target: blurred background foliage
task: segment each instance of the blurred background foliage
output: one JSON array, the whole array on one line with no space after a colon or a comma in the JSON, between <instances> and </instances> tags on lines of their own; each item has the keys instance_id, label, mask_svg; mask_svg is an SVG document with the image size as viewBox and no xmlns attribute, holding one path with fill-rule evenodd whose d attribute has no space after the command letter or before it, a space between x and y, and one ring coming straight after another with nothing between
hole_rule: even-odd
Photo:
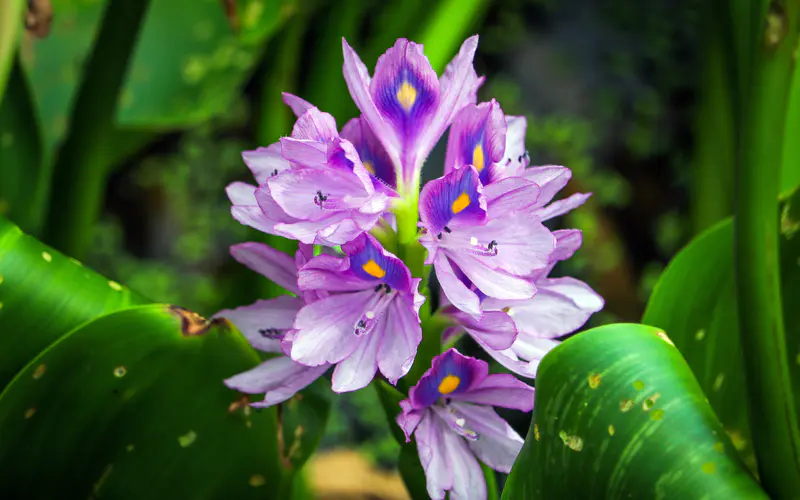
<instances>
[{"instance_id":1,"label":"blurred background foliage","mask_svg":"<svg viewBox=\"0 0 800 500\"><path fill-rule=\"evenodd\" d=\"M52 14L48 35L30 23L15 52L8 36L0 36L0 90L7 79L0 109L0 211L27 232L155 301L174 303L206 315L278 293L274 286L233 262L226 249L235 242L268 239L232 220L223 187L235 180L250 180L239 152L271 143L290 132L293 118L281 101L281 91L293 92L335 116L340 126L357 114L342 77L341 37L346 37L370 67L398 36L423 42L434 67L440 72L468 34L481 34L475 69L488 77L479 99L497 98L506 113L528 117L527 142L533 164L563 163L574 171L565 195L581 190L595 193L585 207L557 222L557 226L583 229L584 248L557 271L584 279L606 298L606 309L591 320L591 327L617 321L637 321L665 263L695 234L731 213L731 162L716 161L714 145L731 139L719 110L727 107L712 16L698 0L613 0L600 3L587 0L167 0L121 2L112 0L51 0ZM373 388L337 398L322 446L356 448L381 467L394 467L398 452ZM444 150L441 143L426 165L426 178L440 176ZM290 252L291 244L272 238L268 241ZM0 11L0 30L11 14ZM39 25L48 24L46 13L39 12ZM516 420L515 424L523 433L528 421Z\"/></svg>"}]
</instances>

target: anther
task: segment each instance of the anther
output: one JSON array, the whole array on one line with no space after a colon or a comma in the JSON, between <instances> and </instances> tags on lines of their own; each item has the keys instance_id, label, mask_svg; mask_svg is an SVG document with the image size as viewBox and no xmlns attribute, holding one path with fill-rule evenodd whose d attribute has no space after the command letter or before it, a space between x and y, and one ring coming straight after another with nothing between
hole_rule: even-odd
<instances>
[{"instance_id":1,"label":"anther","mask_svg":"<svg viewBox=\"0 0 800 500\"><path fill-rule=\"evenodd\" d=\"M384 284L385 289L386 293L387 294L391 293L392 289L391 288L388 284Z\"/></svg>"},{"instance_id":2,"label":"anther","mask_svg":"<svg viewBox=\"0 0 800 500\"><path fill-rule=\"evenodd\" d=\"M442 232L438 233L437 237L440 241L442 238L442 233L440 233Z\"/></svg>"},{"instance_id":3,"label":"anther","mask_svg":"<svg viewBox=\"0 0 800 500\"><path fill-rule=\"evenodd\" d=\"M444 226L443 230L449 234L453 231L449 228L450 227L445 226Z\"/></svg>"},{"instance_id":4,"label":"anther","mask_svg":"<svg viewBox=\"0 0 800 500\"><path fill-rule=\"evenodd\" d=\"M277 169L276 169L272 172L272 176L276 176L279 173Z\"/></svg>"},{"instance_id":5,"label":"anther","mask_svg":"<svg viewBox=\"0 0 800 500\"><path fill-rule=\"evenodd\" d=\"M492 250L497 247L498 244L496 240L492 240L488 245L488 249L491 250Z\"/></svg>"},{"instance_id":6,"label":"anther","mask_svg":"<svg viewBox=\"0 0 800 500\"><path fill-rule=\"evenodd\" d=\"M383 284L378 284L373 291L378 292L383 288Z\"/></svg>"}]
</instances>

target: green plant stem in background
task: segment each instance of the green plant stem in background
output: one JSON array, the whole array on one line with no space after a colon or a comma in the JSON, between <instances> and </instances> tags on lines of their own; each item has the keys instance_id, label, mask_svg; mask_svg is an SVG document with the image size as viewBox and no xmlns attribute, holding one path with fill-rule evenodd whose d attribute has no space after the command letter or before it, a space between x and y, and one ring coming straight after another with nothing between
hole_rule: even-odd
<instances>
[{"instance_id":1,"label":"green plant stem in background","mask_svg":"<svg viewBox=\"0 0 800 500\"><path fill-rule=\"evenodd\" d=\"M25 4L24 0L4 0L0 5L0 101L1 101L5 91L7 80L14 62L17 46L18 34L23 22L23 13L25 8Z\"/></svg>"},{"instance_id":2,"label":"green plant stem in background","mask_svg":"<svg viewBox=\"0 0 800 500\"><path fill-rule=\"evenodd\" d=\"M436 8L435 12L431 15L417 37L417 42L424 44L425 52L434 70L441 72L457 51L465 36L473 27L478 25L485 11L489 4L489 0L441 0Z\"/></svg>"},{"instance_id":3,"label":"green plant stem in background","mask_svg":"<svg viewBox=\"0 0 800 500\"><path fill-rule=\"evenodd\" d=\"M788 198L800 185L800 140L796 139L800 137L800 65L797 60L800 56L800 45L798 45L794 67L786 120L786 128L783 136L792 140L784 140L784 145L782 160L780 194L782 199Z\"/></svg>"},{"instance_id":4,"label":"green plant stem in background","mask_svg":"<svg viewBox=\"0 0 800 500\"><path fill-rule=\"evenodd\" d=\"M735 232L735 265L741 340L753 437L759 472L764 487L772 498L794 498L800 490L800 433L798 429L788 364L780 288L778 211L777 203L787 103L797 39L800 1L791 0L782 4L774 3L764 12L751 63L750 82L744 89L743 113L741 117L739 164L737 174Z\"/></svg>"},{"instance_id":5,"label":"green plant stem in background","mask_svg":"<svg viewBox=\"0 0 800 500\"><path fill-rule=\"evenodd\" d=\"M110 160L119 160L120 150L131 150L149 134L141 133L122 134L114 128L114 119L119 93L142 20L149 4L149 0L109 0L103 19L103 23L86 68L78 97L73 108L68 136L55 164L51 202L46 228L46 242L76 258L82 258L91 243L95 223L101 208Z\"/></svg>"},{"instance_id":6,"label":"green plant stem in background","mask_svg":"<svg viewBox=\"0 0 800 500\"><path fill-rule=\"evenodd\" d=\"M735 118L731 85L730 55L726 48L725 28L718 18L718 12L712 2L706 10L704 18L705 36L705 53L701 71L700 90L701 97L696 111L695 126L696 147L691 170L692 181L691 212L692 231L696 236L715 223L731 215L733 208L732 194L735 159Z\"/></svg>"}]
</instances>

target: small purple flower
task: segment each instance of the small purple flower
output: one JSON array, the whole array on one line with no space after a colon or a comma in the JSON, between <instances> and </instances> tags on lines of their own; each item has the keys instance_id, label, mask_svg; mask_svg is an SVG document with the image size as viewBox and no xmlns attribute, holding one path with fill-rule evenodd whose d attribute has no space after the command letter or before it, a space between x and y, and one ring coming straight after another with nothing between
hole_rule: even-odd
<instances>
[{"instance_id":1,"label":"small purple flower","mask_svg":"<svg viewBox=\"0 0 800 500\"><path fill-rule=\"evenodd\" d=\"M374 184L378 181L363 164L353 144L339 137L335 121L331 115L323 113L300 98L286 94L284 98L295 112L302 112L294 127L292 136L268 147L244 152L243 156L259 184L259 188L240 182L232 183L227 189L232 205L232 215L240 222L265 232L295 239L308 244L340 245L371 229L388 210L390 196L396 196L390 188L377 190Z\"/></svg>"},{"instance_id":2,"label":"small purple flower","mask_svg":"<svg viewBox=\"0 0 800 500\"><path fill-rule=\"evenodd\" d=\"M383 146L397 176L396 184L403 195L408 191L416 191L423 162L453 119L457 111L469 103L474 103L477 90L482 81L476 74L472 64L479 37L473 36L465 41L459 53L448 66L441 78L437 76L423 52L422 45L402 39L378 59L373 77L353 49L343 39L344 65L344 76L353 99L363 114L361 119L367 123Z\"/></svg>"},{"instance_id":3,"label":"small purple flower","mask_svg":"<svg viewBox=\"0 0 800 500\"><path fill-rule=\"evenodd\" d=\"M523 440L491 407L498 406L529 412L534 406L534 389L508 374L488 374L488 364L474 358L463 356L453 348L433 359L432 366L409 392L409 398L400 402L402 412L397 418L397 422L403 430L408 441L414 436L426 476L428 493L432 499L443 499L449 490L451 499L485 499L487 494L484 477L478 459L494 470L508 473L521 449Z\"/></svg>"},{"instance_id":4,"label":"small purple flower","mask_svg":"<svg viewBox=\"0 0 800 500\"><path fill-rule=\"evenodd\" d=\"M264 401L251 404L255 407L268 407L285 401L323 375L329 366L305 366L293 361L283 353L291 345L286 339L290 334L297 314L306 302L316 300L316 296L302 294L297 285L297 268L303 266L311 255L312 247L301 244L294 260L288 255L263 244L249 242L231 247L231 254L236 260L299 296L295 297L284 296L269 300L259 300L252 305L221 311L214 316L228 318L245 336L254 348L264 352L281 354L265 361L254 368L225 380L227 387L249 394L265 394Z\"/></svg>"},{"instance_id":5,"label":"small purple flower","mask_svg":"<svg viewBox=\"0 0 800 500\"><path fill-rule=\"evenodd\" d=\"M510 178L487 189L481 184L477 170L472 166L464 166L425 184L420 197L420 216L425 233L419 241L428 249L427 264L433 264L440 284L449 301L458 308L477 317L481 317L480 295L509 300L531 299L535 293L535 287L526 277L547 266L556 240L533 212L520 209L531 204L530 200L536 200L539 190L537 184L518 178ZM478 291L470 289L473 283Z\"/></svg>"},{"instance_id":6,"label":"small purple flower","mask_svg":"<svg viewBox=\"0 0 800 500\"><path fill-rule=\"evenodd\" d=\"M486 297L480 302L484 313L483 318L476 318L450 305L444 304L439 313L451 319L455 325L445 332L445 339L466 331L490 355L501 364L518 375L534 378L540 361L548 352L558 344L557 338L577 330L595 313L604 307L604 300L586 284L572 277L548 278L557 261L569 258L581 245L581 232L576 230L559 230L554 232L557 242L556 249L552 256L553 263L529 277L537 289L536 296L527 300L502 300Z\"/></svg>"},{"instance_id":7,"label":"small purple flower","mask_svg":"<svg viewBox=\"0 0 800 500\"><path fill-rule=\"evenodd\" d=\"M400 259L385 250L375 238L367 234L363 234L341 247L346 256L319 255L310 260L299 272L298 283L300 290L314 292L324 296L300 309L295 322L291 350L291 359L309 366L337 364L333 377L333 389L337 392L353 391L365 387L372 379L378 369L393 383L406 374L412 365L422 335L418 312L425 298L417 292L420 279L412 278L408 269Z\"/></svg>"}]
</instances>

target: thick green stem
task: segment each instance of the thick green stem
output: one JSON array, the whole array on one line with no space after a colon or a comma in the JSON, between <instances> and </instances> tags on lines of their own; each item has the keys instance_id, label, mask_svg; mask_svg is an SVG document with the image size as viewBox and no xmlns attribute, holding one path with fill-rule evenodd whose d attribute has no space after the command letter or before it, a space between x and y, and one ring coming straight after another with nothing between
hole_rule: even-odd
<instances>
[{"instance_id":1,"label":"thick green stem","mask_svg":"<svg viewBox=\"0 0 800 500\"><path fill-rule=\"evenodd\" d=\"M778 208L777 204L788 92L794 61L793 55L797 41L800 1L790 0L781 4L773 2L762 18L760 35L752 52L750 77L741 94L743 99L740 126L740 153L736 188L735 247L735 262L740 331L754 444L760 477L767 492L774 498L795 498L800 488L800 439L788 366L780 289Z\"/></svg>"},{"instance_id":2,"label":"thick green stem","mask_svg":"<svg viewBox=\"0 0 800 500\"><path fill-rule=\"evenodd\" d=\"M141 132L122 135L114 126L118 97L143 18L147 9L148 0L110 0L103 15L103 23L85 71L79 94L73 108L68 137L58 157L54 172L52 196L46 227L46 241L63 252L80 259L89 247L94 231L94 226L101 207L110 163L119 159L119 149L131 151L149 138L150 134Z\"/></svg>"}]
</instances>

